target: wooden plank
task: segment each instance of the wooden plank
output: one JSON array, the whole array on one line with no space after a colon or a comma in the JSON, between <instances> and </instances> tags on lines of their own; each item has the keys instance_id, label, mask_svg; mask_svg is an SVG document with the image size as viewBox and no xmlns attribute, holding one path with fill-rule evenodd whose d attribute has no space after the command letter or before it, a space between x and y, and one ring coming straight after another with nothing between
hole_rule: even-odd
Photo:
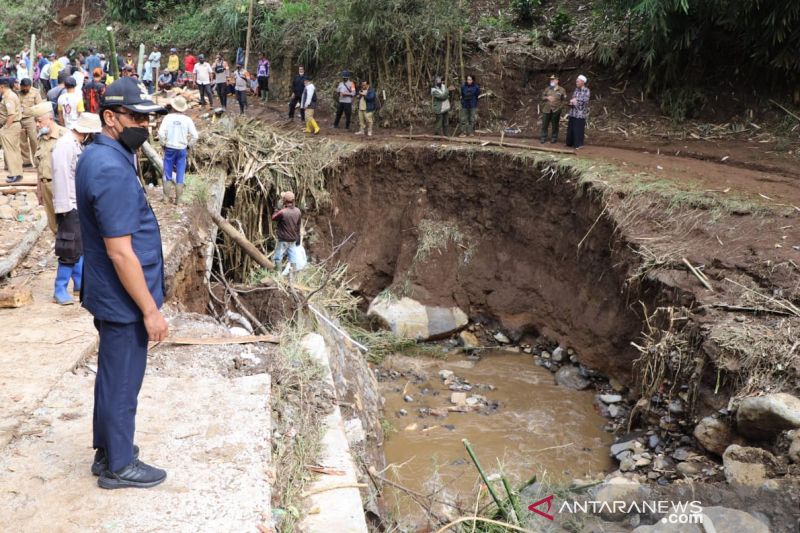
<instances>
[{"instance_id":1,"label":"wooden plank","mask_svg":"<svg viewBox=\"0 0 800 533\"><path fill-rule=\"evenodd\" d=\"M172 337L168 338L161 342L161 344L192 345L220 345L245 344L263 342L277 344L281 341L277 335L259 335L261 336L205 337L190 338Z\"/></svg>"},{"instance_id":2,"label":"wooden plank","mask_svg":"<svg viewBox=\"0 0 800 533\"><path fill-rule=\"evenodd\" d=\"M42 232L47 225L47 218L42 213L42 217L37 221L8 255L0 259L0 278L11 272L21 260L25 258L37 241Z\"/></svg>"}]
</instances>

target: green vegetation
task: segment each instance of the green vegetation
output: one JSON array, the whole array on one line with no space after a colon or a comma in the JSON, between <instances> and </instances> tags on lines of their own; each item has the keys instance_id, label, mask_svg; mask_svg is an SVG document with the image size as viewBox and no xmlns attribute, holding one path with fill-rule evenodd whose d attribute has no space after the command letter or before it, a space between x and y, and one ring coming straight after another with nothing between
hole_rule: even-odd
<instances>
[{"instance_id":1,"label":"green vegetation","mask_svg":"<svg viewBox=\"0 0 800 533\"><path fill-rule=\"evenodd\" d=\"M20 51L23 44L28 44L31 32L39 34L53 18L52 0L3 0L0 4L0 49L4 53L10 53L13 57L13 52Z\"/></svg>"},{"instance_id":2,"label":"green vegetation","mask_svg":"<svg viewBox=\"0 0 800 533\"><path fill-rule=\"evenodd\" d=\"M751 0L712 0L691 3L687 0L604 0L599 3L595 36L600 44L597 49L597 59L626 71L637 67L644 74L649 90L662 97L662 108L676 119L690 117L702 108L704 100L695 96L693 87L700 83L729 82L736 78L763 80L765 84L783 84L788 79L796 79L800 72L800 3L795 0L777 0L770 2Z\"/></svg>"},{"instance_id":3,"label":"green vegetation","mask_svg":"<svg viewBox=\"0 0 800 533\"><path fill-rule=\"evenodd\" d=\"M531 25L539 15L539 10L542 4L542 0L510 0L510 7L516 21L523 25Z\"/></svg>"},{"instance_id":4,"label":"green vegetation","mask_svg":"<svg viewBox=\"0 0 800 533\"><path fill-rule=\"evenodd\" d=\"M574 23L571 15L562 6L556 13L550 23L550 28L553 38L557 40L561 39L569 33Z\"/></svg>"}]
</instances>

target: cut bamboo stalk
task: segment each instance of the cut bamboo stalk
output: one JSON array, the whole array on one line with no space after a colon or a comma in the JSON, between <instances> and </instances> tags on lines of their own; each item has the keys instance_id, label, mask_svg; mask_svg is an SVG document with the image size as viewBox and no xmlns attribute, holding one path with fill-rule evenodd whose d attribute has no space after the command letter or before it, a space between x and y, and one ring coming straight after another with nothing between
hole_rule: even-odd
<instances>
[{"instance_id":1,"label":"cut bamboo stalk","mask_svg":"<svg viewBox=\"0 0 800 533\"><path fill-rule=\"evenodd\" d=\"M702 283L704 287L713 292L714 290L707 278L689 262L686 258L682 258L683 263L687 266L691 273Z\"/></svg>"},{"instance_id":2,"label":"cut bamboo stalk","mask_svg":"<svg viewBox=\"0 0 800 533\"><path fill-rule=\"evenodd\" d=\"M239 231L217 213L209 212L215 224L249 255L257 263L264 268L273 269L275 265Z\"/></svg>"}]
</instances>

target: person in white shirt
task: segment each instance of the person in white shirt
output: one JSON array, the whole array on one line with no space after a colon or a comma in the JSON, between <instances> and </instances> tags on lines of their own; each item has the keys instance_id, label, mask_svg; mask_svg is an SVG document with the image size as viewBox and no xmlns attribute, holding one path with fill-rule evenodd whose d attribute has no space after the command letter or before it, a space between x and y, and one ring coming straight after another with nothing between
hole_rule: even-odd
<instances>
[{"instance_id":1,"label":"person in white shirt","mask_svg":"<svg viewBox=\"0 0 800 533\"><path fill-rule=\"evenodd\" d=\"M314 118L314 113L317 106L317 97L314 85L309 75L305 77L304 84L305 86L300 103L301 109L305 112L306 124L305 132L308 133L319 134L320 129Z\"/></svg>"},{"instance_id":2,"label":"person in white shirt","mask_svg":"<svg viewBox=\"0 0 800 533\"><path fill-rule=\"evenodd\" d=\"M16 76L18 80L26 79L30 77L28 70L26 61L19 56L21 55L17 55L15 59L16 59L17 65Z\"/></svg>"},{"instance_id":3,"label":"person in white shirt","mask_svg":"<svg viewBox=\"0 0 800 533\"><path fill-rule=\"evenodd\" d=\"M152 80L154 81L158 80L160 73L160 67L161 53L158 46L156 45L153 50L148 57L148 61L150 61L152 74Z\"/></svg>"},{"instance_id":4,"label":"person in white shirt","mask_svg":"<svg viewBox=\"0 0 800 533\"><path fill-rule=\"evenodd\" d=\"M81 68L77 68L73 70L72 76L76 82L76 92L82 93L82 91L86 76L84 72Z\"/></svg>"},{"instance_id":5,"label":"person in white shirt","mask_svg":"<svg viewBox=\"0 0 800 533\"><path fill-rule=\"evenodd\" d=\"M58 97L58 112L63 125L68 129L72 129L72 125L77 121L79 116L84 110L84 105L82 93L76 91L76 81L71 75L64 80L65 91Z\"/></svg>"},{"instance_id":6,"label":"person in white shirt","mask_svg":"<svg viewBox=\"0 0 800 533\"><path fill-rule=\"evenodd\" d=\"M199 90L200 96L200 105L204 107L206 95L209 100L209 106L213 107L213 92L211 82L213 68L209 62L207 62L203 54L199 54L197 63L195 66L193 75L195 84Z\"/></svg>"},{"instance_id":7,"label":"person in white shirt","mask_svg":"<svg viewBox=\"0 0 800 533\"><path fill-rule=\"evenodd\" d=\"M76 200L75 176L78 159L87 143L91 141L93 135L101 132L102 127L99 115L84 112L72 126L71 131L61 136L55 144L51 155L53 203L57 224L55 251L59 261L54 290L54 300L61 305L69 305L74 302L68 290L69 280L73 280L73 291L79 291L82 283L83 254Z\"/></svg>"},{"instance_id":8,"label":"person in white shirt","mask_svg":"<svg viewBox=\"0 0 800 533\"><path fill-rule=\"evenodd\" d=\"M198 140L198 133L192 119L184 114L188 107L187 101L181 95L172 99L171 105L173 112L169 114L163 119L158 132L158 137L164 148L164 157L163 161L164 173L163 191L166 200L178 204L184 189L184 183L188 149ZM174 173L175 195L173 201L171 192L173 183L173 171Z\"/></svg>"}]
</instances>

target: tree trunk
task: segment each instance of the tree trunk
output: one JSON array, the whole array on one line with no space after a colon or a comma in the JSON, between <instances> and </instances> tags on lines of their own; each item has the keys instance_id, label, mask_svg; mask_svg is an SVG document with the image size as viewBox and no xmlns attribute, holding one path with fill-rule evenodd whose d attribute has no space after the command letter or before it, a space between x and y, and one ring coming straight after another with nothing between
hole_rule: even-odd
<instances>
[{"instance_id":1,"label":"tree trunk","mask_svg":"<svg viewBox=\"0 0 800 533\"><path fill-rule=\"evenodd\" d=\"M410 37L407 33L405 37L406 53L407 79L409 95L413 93L413 79L414 59L411 47Z\"/></svg>"},{"instance_id":2,"label":"tree trunk","mask_svg":"<svg viewBox=\"0 0 800 533\"><path fill-rule=\"evenodd\" d=\"M448 79L450 70L451 52L451 42L449 30L446 36L446 49L445 64L445 68L443 76L443 80L446 86L448 83Z\"/></svg>"}]
</instances>

